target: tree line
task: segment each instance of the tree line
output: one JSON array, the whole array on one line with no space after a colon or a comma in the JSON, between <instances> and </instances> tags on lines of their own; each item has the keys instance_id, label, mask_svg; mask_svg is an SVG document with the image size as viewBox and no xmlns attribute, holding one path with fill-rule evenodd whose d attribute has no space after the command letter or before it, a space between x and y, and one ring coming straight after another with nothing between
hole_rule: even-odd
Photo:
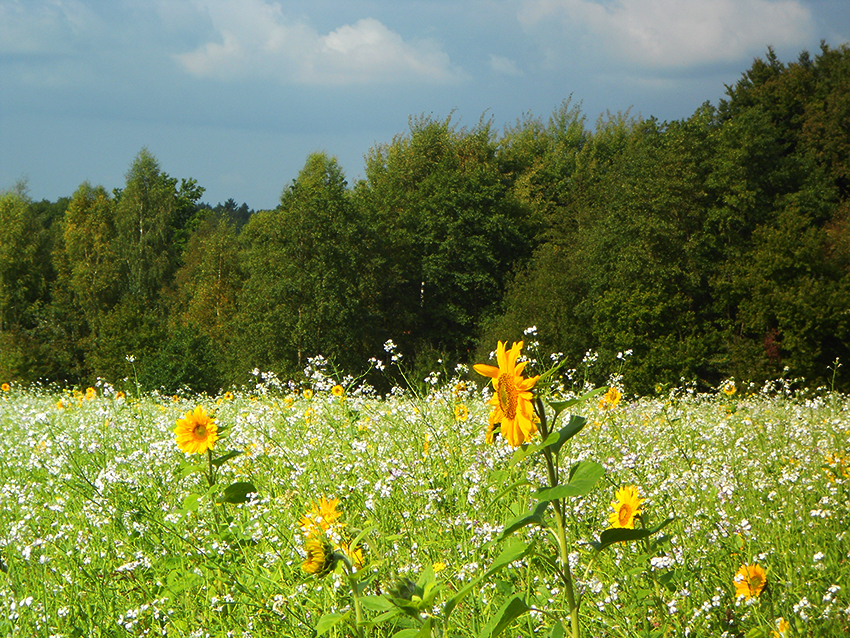
<instances>
[{"instance_id":1,"label":"tree line","mask_svg":"<svg viewBox=\"0 0 850 638\"><path fill-rule=\"evenodd\" d=\"M253 212L230 201L214 208L201 202L204 190L194 179L171 178L146 148L130 165L123 188L111 191L84 182L69 199L35 202L21 185L0 195L0 379L88 384L94 377L137 379L145 388L212 390L243 382L251 369L271 370L286 378L300 373L309 358L321 353L341 370L358 374L391 338L414 371L485 358L498 339L520 339L524 327L537 325L542 351L560 352L577 365L589 349L610 365L628 348L635 354L624 370L627 389L649 393L659 384L689 381L712 387L727 377L756 381L799 375L816 384L831 383L836 359L847 362L850 329L850 48L821 45L820 53L783 64L770 49L747 70L716 107L707 102L686 120L667 122L610 113L590 128L579 108L567 101L546 119L529 115L498 132L487 119L468 129L428 116L411 118L409 130L367 153L364 178L349 186L337 160L324 153L311 154L274 209ZM847 375L838 374L838 387L848 389Z\"/></svg>"}]
</instances>

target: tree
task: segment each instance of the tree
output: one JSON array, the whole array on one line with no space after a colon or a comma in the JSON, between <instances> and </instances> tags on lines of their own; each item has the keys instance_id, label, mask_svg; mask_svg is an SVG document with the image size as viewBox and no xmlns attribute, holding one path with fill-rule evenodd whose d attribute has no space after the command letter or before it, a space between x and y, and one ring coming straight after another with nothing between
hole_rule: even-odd
<instances>
[{"instance_id":1,"label":"tree","mask_svg":"<svg viewBox=\"0 0 850 638\"><path fill-rule=\"evenodd\" d=\"M240 297L239 326L240 342L246 367L263 366L288 374L303 369L308 357L323 354L348 369L364 365L369 348L370 320L368 310L371 280L366 262L369 232L352 203L343 174L336 160L321 152L309 156L304 167L290 186L283 191L279 209L254 214L240 236L244 242L243 267L246 278Z\"/></svg>"},{"instance_id":2,"label":"tree","mask_svg":"<svg viewBox=\"0 0 850 638\"><path fill-rule=\"evenodd\" d=\"M126 293L146 300L154 300L172 275L176 260L175 248L172 242L178 205L175 179L162 172L158 160L146 149L141 149L126 175L126 184L118 200L115 219L117 252L122 256Z\"/></svg>"},{"instance_id":3,"label":"tree","mask_svg":"<svg viewBox=\"0 0 850 638\"><path fill-rule=\"evenodd\" d=\"M356 200L370 227L377 228L382 277L379 332L396 340L404 352L467 359L477 342L480 329L487 317L500 313L504 288L514 267L530 254L536 229L525 208L512 196L509 179L501 172L496 156L497 146L488 123L482 121L474 130L456 129L449 118L441 122L422 117L411 121L409 136L397 136L390 145L374 147L367 159L366 180L355 187Z\"/></svg>"}]
</instances>

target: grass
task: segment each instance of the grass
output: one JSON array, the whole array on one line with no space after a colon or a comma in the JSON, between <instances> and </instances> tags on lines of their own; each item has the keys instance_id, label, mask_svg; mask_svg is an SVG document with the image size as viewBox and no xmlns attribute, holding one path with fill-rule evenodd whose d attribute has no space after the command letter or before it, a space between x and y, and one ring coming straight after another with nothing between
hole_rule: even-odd
<instances>
[{"instance_id":1,"label":"grass","mask_svg":"<svg viewBox=\"0 0 850 638\"><path fill-rule=\"evenodd\" d=\"M546 481L540 456L510 466L514 450L499 438L494 446L484 445L488 392L457 378L441 383L434 377L423 395L397 390L381 399L365 388L347 387L343 398L330 392L336 381L317 370L302 386L281 384L271 375L258 375L256 387L217 397L121 396L102 382L92 397L54 389L15 387L0 393L0 568L0 636L235 636L311 636L321 617L351 609L352 593L342 568L321 579L303 573L304 536L298 521L320 497L340 499L342 541L358 537L366 555L363 617L369 622L391 607L384 596L404 576L415 580L431 570L438 587L431 611L440 617L449 598L486 571L508 543L519 538L528 548L517 561L476 585L453 612L445 636L489 636L488 621L517 593L533 609L507 625L509 636L558 635L554 618L567 616L563 587L555 576L553 536L540 527L524 527L507 540L498 540L505 524L534 506L532 492ZM562 449L562 468L586 459L600 462L606 473L589 494L566 501L570 559L581 596L581 629L584 636L770 636L781 616L790 623L784 636L840 636L850 631L848 510L850 399L833 393L800 394L781 383L764 388L700 394L680 388L655 397L625 400L612 410L600 410L594 400L579 407L588 425ZM208 488L205 457L184 455L175 447L175 420L201 404L229 431L214 452L241 452L220 466L217 486ZM663 531L642 542L616 544L599 553L590 544L606 529L615 491L626 484L639 486L647 528L673 517ZM736 599L733 577L742 565L759 563L766 571L767 585L758 597ZM234 504L215 504L222 488L234 482L252 483L258 495ZM364 629L367 635L390 636L419 624L403 614ZM352 635L341 622L326 635Z\"/></svg>"}]
</instances>

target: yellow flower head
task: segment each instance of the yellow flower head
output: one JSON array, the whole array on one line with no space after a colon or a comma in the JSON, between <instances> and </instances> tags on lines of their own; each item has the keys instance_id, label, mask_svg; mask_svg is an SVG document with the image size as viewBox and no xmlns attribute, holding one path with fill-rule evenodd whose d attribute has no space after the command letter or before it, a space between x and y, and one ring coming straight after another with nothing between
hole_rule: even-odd
<instances>
[{"instance_id":1,"label":"yellow flower head","mask_svg":"<svg viewBox=\"0 0 850 638\"><path fill-rule=\"evenodd\" d=\"M302 570L310 575L321 577L329 573L333 568L335 562L333 549L325 539L316 537L309 537L305 543L305 550L306 556L301 566Z\"/></svg>"},{"instance_id":2,"label":"yellow flower head","mask_svg":"<svg viewBox=\"0 0 850 638\"><path fill-rule=\"evenodd\" d=\"M86 391L85 396L86 400L91 400L95 398L96 396L96 392L95 388L91 387L88 387Z\"/></svg>"},{"instance_id":3,"label":"yellow flower head","mask_svg":"<svg viewBox=\"0 0 850 638\"><path fill-rule=\"evenodd\" d=\"M457 421L466 421L468 417L468 410L465 404L461 403L456 405L454 409L454 416Z\"/></svg>"},{"instance_id":4,"label":"yellow flower head","mask_svg":"<svg viewBox=\"0 0 850 638\"><path fill-rule=\"evenodd\" d=\"M780 617L776 619L776 630L772 631L771 638L786 638L787 635L790 628L790 623L783 618L785 617Z\"/></svg>"},{"instance_id":5,"label":"yellow flower head","mask_svg":"<svg viewBox=\"0 0 850 638\"><path fill-rule=\"evenodd\" d=\"M310 511L305 514L299 521L302 528L307 536L314 536L323 534L333 528L341 528L345 525L339 520L343 513L337 509L340 502L338 498L326 499L324 496L318 502L312 502Z\"/></svg>"},{"instance_id":6,"label":"yellow flower head","mask_svg":"<svg viewBox=\"0 0 850 638\"><path fill-rule=\"evenodd\" d=\"M303 391L303 397L308 400L313 398L313 390L309 388L308 388Z\"/></svg>"},{"instance_id":7,"label":"yellow flower head","mask_svg":"<svg viewBox=\"0 0 850 638\"><path fill-rule=\"evenodd\" d=\"M510 350L506 351L505 344L499 340L497 348L497 357L498 367L478 363L473 367L478 373L491 378L495 393L489 404L493 406L488 425L486 438L488 443L492 442L496 424L500 424L500 432L514 448L529 440L537 431L533 410L531 390L540 376L525 378L521 375L528 362L516 363L523 345L522 341L514 343Z\"/></svg>"},{"instance_id":8,"label":"yellow flower head","mask_svg":"<svg viewBox=\"0 0 850 638\"><path fill-rule=\"evenodd\" d=\"M744 596L746 600L759 597L766 583L766 576L765 572L761 566L757 564L749 564L741 566L734 576L733 581L736 589L735 596L736 598Z\"/></svg>"},{"instance_id":9,"label":"yellow flower head","mask_svg":"<svg viewBox=\"0 0 850 638\"><path fill-rule=\"evenodd\" d=\"M736 393L737 389L734 381L730 379L724 382L721 386L721 391L725 394L730 397Z\"/></svg>"},{"instance_id":10,"label":"yellow flower head","mask_svg":"<svg viewBox=\"0 0 850 638\"><path fill-rule=\"evenodd\" d=\"M0 390L1 388L3 392L9 392L11 388L10 384L5 382L0 386Z\"/></svg>"},{"instance_id":11,"label":"yellow flower head","mask_svg":"<svg viewBox=\"0 0 850 638\"><path fill-rule=\"evenodd\" d=\"M203 453L214 448L214 444L218 439L218 428L214 420L206 414L202 406L197 406L194 410L187 412L184 418L177 420L177 425L174 431L177 436L177 444L181 451L188 453Z\"/></svg>"},{"instance_id":12,"label":"yellow flower head","mask_svg":"<svg viewBox=\"0 0 850 638\"><path fill-rule=\"evenodd\" d=\"M344 396L344 391L345 393L343 386L342 386L338 384L332 387L331 391L332 395L336 397L340 397Z\"/></svg>"},{"instance_id":13,"label":"yellow flower head","mask_svg":"<svg viewBox=\"0 0 850 638\"><path fill-rule=\"evenodd\" d=\"M438 573L446 569L446 565L443 561L439 561L434 563L432 567L434 572Z\"/></svg>"},{"instance_id":14,"label":"yellow flower head","mask_svg":"<svg viewBox=\"0 0 850 638\"><path fill-rule=\"evenodd\" d=\"M227 391L223 396L224 401L229 401L233 400L234 396L232 392L231 391Z\"/></svg>"},{"instance_id":15,"label":"yellow flower head","mask_svg":"<svg viewBox=\"0 0 850 638\"><path fill-rule=\"evenodd\" d=\"M632 486L623 487L616 491L615 496L615 500L611 504L614 510L609 516L609 528L623 528L634 529L634 518L642 513L641 507L644 501L639 495L637 486L631 485Z\"/></svg>"},{"instance_id":16,"label":"yellow flower head","mask_svg":"<svg viewBox=\"0 0 850 638\"><path fill-rule=\"evenodd\" d=\"M362 569L366 564L366 560L362 546L357 546L353 547L350 543L342 542L341 541L339 549L347 556L355 570L358 571Z\"/></svg>"},{"instance_id":17,"label":"yellow flower head","mask_svg":"<svg viewBox=\"0 0 850 638\"><path fill-rule=\"evenodd\" d=\"M622 398L622 394L618 388L611 386L599 402L598 407L603 410L612 410L617 407Z\"/></svg>"},{"instance_id":18,"label":"yellow flower head","mask_svg":"<svg viewBox=\"0 0 850 638\"><path fill-rule=\"evenodd\" d=\"M118 401L125 399L126 395L123 391L118 391L115 396L115 400Z\"/></svg>"}]
</instances>

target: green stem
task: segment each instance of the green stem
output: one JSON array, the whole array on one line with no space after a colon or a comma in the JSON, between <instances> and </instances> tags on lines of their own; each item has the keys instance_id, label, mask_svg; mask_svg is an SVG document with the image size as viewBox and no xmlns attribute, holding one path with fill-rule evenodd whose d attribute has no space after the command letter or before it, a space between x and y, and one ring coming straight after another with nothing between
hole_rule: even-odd
<instances>
[{"instance_id":1,"label":"green stem","mask_svg":"<svg viewBox=\"0 0 850 638\"><path fill-rule=\"evenodd\" d=\"M355 630L358 638L365 638L365 634L363 628L363 621L361 600L359 584L354 575L353 565L347 555L341 552L336 553L342 560L352 592L354 611L355 609Z\"/></svg>"},{"instance_id":2,"label":"green stem","mask_svg":"<svg viewBox=\"0 0 850 638\"><path fill-rule=\"evenodd\" d=\"M211 448L207 448L208 468L207 480L210 488L211 488L216 484L215 468L213 464L213 454ZM221 531L221 522L216 502L213 502L213 512L215 520L217 533Z\"/></svg>"},{"instance_id":3,"label":"green stem","mask_svg":"<svg viewBox=\"0 0 850 638\"><path fill-rule=\"evenodd\" d=\"M561 566L561 574L564 582L570 614L572 638L579 638L580 630L578 613L579 609L575 595L571 570L569 563L569 556L564 517L564 504L562 499L556 499L552 502L556 518L559 549L559 558ZM543 450L550 486L554 488L558 485L558 474L556 464L551 449L547 447ZM540 433L544 440L550 435L544 406L542 400L537 396L535 403L535 410L540 420Z\"/></svg>"}]
</instances>

